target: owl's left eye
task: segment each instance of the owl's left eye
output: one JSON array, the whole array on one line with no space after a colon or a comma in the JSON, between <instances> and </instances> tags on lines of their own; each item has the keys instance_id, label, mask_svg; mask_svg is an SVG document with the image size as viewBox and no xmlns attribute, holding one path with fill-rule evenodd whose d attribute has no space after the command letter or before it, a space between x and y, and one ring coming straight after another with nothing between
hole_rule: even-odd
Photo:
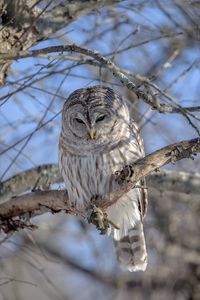
<instances>
[{"instance_id":1,"label":"owl's left eye","mask_svg":"<svg viewBox=\"0 0 200 300\"><path fill-rule=\"evenodd\" d=\"M79 118L75 118L76 122L81 123L79 124L84 124L84 122Z\"/></svg>"},{"instance_id":2,"label":"owl's left eye","mask_svg":"<svg viewBox=\"0 0 200 300\"><path fill-rule=\"evenodd\" d=\"M96 119L96 122L99 122L105 119L105 115L103 115L101 116Z\"/></svg>"}]
</instances>

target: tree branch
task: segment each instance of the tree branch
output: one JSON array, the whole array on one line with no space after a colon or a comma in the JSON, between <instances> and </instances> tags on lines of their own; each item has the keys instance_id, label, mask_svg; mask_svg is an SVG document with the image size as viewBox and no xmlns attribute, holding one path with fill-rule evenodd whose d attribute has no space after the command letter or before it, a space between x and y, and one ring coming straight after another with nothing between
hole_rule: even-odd
<instances>
[{"instance_id":1,"label":"tree branch","mask_svg":"<svg viewBox=\"0 0 200 300\"><path fill-rule=\"evenodd\" d=\"M117 3L122 2L122 0L106 0L98 1L88 0L84 1L80 0L76 1L68 1L66 0L59 5L57 5L49 11L45 12L40 18L37 22L37 28L42 36L49 36L49 35L54 33L75 20L76 20L82 16L89 14L92 11L97 10L104 6L106 6L113 5Z\"/></svg>"},{"instance_id":2,"label":"tree branch","mask_svg":"<svg viewBox=\"0 0 200 300\"><path fill-rule=\"evenodd\" d=\"M185 158L192 158L192 156L200 152L200 139L191 139L193 140L184 141L170 145L154 152L141 159L137 160L134 164L127 166L113 174L116 178L116 185L114 190L111 194L107 195L103 198L98 198L95 203L100 208L105 209L109 206L114 203L125 193L136 186L137 182L162 166L171 162L174 163L179 160ZM41 214L47 211L56 212L63 210L71 214L78 214L86 217L87 213L86 211L78 211L69 205L68 198L65 191L58 191L53 190L49 191L38 191L28 194L12 198L11 200L0 205L0 215L1 227L5 232L12 230L16 227L17 228L25 227L24 221L19 218L27 213L31 216ZM11 225L10 220L14 217L18 217L17 222L13 220ZM31 173L38 172L35 168L33 171L29 171L29 175L31 179ZM56 180L61 178L55 177ZM45 170L48 170L48 165Z\"/></svg>"},{"instance_id":3,"label":"tree branch","mask_svg":"<svg viewBox=\"0 0 200 300\"><path fill-rule=\"evenodd\" d=\"M148 175L154 171L156 171L161 167L169 163L173 163L184 158L189 158L194 159L193 156L200 152L200 138L196 138L191 140L183 141L167 146L152 153L148 155L141 159L137 160L134 164L126 166L120 171L116 175L116 187L113 193L105 196L105 199L100 199L102 200L96 204L99 205L103 208L105 208L118 200L122 195L130 190L136 186L137 182Z\"/></svg>"},{"instance_id":4,"label":"tree branch","mask_svg":"<svg viewBox=\"0 0 200 300\"><path fill-rule=\"evenodd\" d=\"M63 180L59 172L58 165L54 164L50 164L46 165L42 165L32 169L19 173L5 181L0 184L0 203L6 202L12 197L36 188L44 189L48 186L53 184L62 182ZM181 193L192 194L200 194L200 173L193 173L173 171L166 170L164 171L160 171L149 175L147 183L149 187L153 187L162 192L165 191L172 191Z\"/></svg>"},{"instance_id":5,"label":"tree branch","mask_svg":"<svg viewBox=\"0 0 200 300\"><path fill-rule=\"evenodd\" d=\"M80 17L100 8L107 5L115 4L123 0L110 0L96 1L90 0L80 1L82 0L74 1L63 1L62 4L54 6L52 5L54 1L48 1L43 9L38 6L36 0L35 4L30 0L29 1L23 0L14 1L10 0L0 0L0 54L5 52L14 54L27 49L34 45L39 41L46 40L48 36L63 28L67 25ZM0 86L4 84L8 73L11 62L6 60L6 58L0 62Z\"/></svg>"},{"instance_id":6,"label":"tree branch","mask_svg":"<svg viewBox=\"0 0 200 300\"><path fill-rule=\"evenodd\" d=\"M35 168L19 173L11 178L5 181L0 184L0 203L4 202L8 200L12 197L28 191L30 190L37 189L47 190L51 184L62 182L62 178L59 172L58 167L58 166L53 164L51 165L47 165L39 166Z\"/></svg>"},{"instance_id":7,"label":"tree branch","mask_svg":"<svg viewBox=\"0 0 200 300\"><path fill-rule=\"evenodd\" d=\"M112 74L116 78L125 86L132 91L147 104L161 113L176 113L181 114L189 119L190 123L200 135L198 128L190 121L190 120L187 116L187 114L192 116L199 120L198 117L191 114L193 112L200 112L200 106L188 107L183 107L177 104L175 100L170 96L166 93L162 91L146 77L142 76L138 74L135 75L131 72L127 70L120 68L114 64L111 60L102 55L98 52L86 48L80 47L74 44L67 45L60 45L47 47L36 50L26 51L21 51L14 53L0 53L0 59L15 60L32 57L37 57L50 58L49 53L60 52L59 57L61 59L65 59L77 61L84 64L89 64L94 66L101 67L108 69ZM160 102L157 95L151 91L151 87L158 93L166 98L172 102L175 106L168 105ZM138 80L143 84L143 88L139 87L128 78L128 76L134 77ZM62 53L67 52L65 51L78 53L83 56L67 56ZM87 59L88 56L92 57L94 59Z\"/></svg>"},{"instance_id":8,"label":"tree branch","mask_svg":"<svg viewBox=\"0 0 200 300\"><path fill-rule=\"evenodd\" d=\"M37 191L27 194L16 197L12 197L11 200L4 203L0 205L0 219L9 219L14 217L23 215L29 213L34 216L42 214L49 211L54 213L63 210L70 213L73 213L73 208L68 205L68 199L66 191L51 190L49 191Z\"/></svg>"},{"instance_id":9,"label":"tree branch","mask_svg":"<svg viewBox=\"0 0 200 300\"><path fill-rule=\"evenodd\" d=\"M154 188L161 192L169 191L173 192L189 194L195 195L199 195L200 193L200 174L198 173L195 174L186 172L166 171L167 170L160 172L158 172L154 173L149 176L148 177L147 182L147 186L153 187Z\"/></svg>"}]
</instances>

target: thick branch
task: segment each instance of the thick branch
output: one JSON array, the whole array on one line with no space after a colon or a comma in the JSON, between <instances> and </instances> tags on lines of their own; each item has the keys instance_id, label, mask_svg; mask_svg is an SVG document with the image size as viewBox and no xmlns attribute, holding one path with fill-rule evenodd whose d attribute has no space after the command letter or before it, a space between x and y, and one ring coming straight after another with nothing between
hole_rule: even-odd
<instances>
[{"instance_id":1,"label":"thick branch","mask_svg":"<svg viewBox=\"0 0 200 300\"><path fill-rule=\"evenodd\" d=\"M38 215L42 214L47 211L56 212L63 210L70 213L74 213L72 207L69 207L67 195L66 191L49 190L51 191L37 191L27 194L12 198L11 200L0 205L0 219L7 219L23 215L29 213L34 215Z\"/></svg>"},{"instance_id":2,"label":"thick branch","mask_svg":"<svg viewBox=\"0 0 200 300\"><path fill-rule=\"evenodd\" d=\"M190 158L194 159L192 155L195 155L200 152L200 139L196 138L191 140L179 142L165 147L150 154L143 158L138 160L133 164L129 166L125 166L122 171L118 172L116 179L117 184L115 189L113 193L109 195L106 195L105 199L101 200L100 207L106 207L117 201L123 194L134 188L138 181L145 177L154 171L158 170L161 167L169 163L173 163L184 158Z\"/></svg>"},{"instance_id":3,"label":"thick branch","mask_svg":"<svg viewBox=\"0 0 200 300\"><path fill-rule=\"evenodd\" d=\"M12 197L26 192L35 188L40 188L45 189L47 185L63 182L62 178L59 172L58 165L54 164L50 164L48 165L42 165L32 169L21 172L0 184L0 203L7 201ZM148 175L148 186L155 188L160 191L172 191L182 193L200 194L200 173L193 173L173 171L169 171L165 170Z\"/></svg>"},{"instance_id":4,"label":"thick branch","mask_svg":"<svg viewBox=\"0 0 200 300\"><path fill-rule=\"evenodd\" d=\"M13 197L11 200L0 205L0 229L6 233L10 232L15 231L21 228L34 228L35 226L30 223L30 218L34 216L43 214L47 212L57 213L56 212L64 211L71 214L75 213L73 209L69 204L66 192L64 191L50 190L52 191L38 191L30 193L31 194L22 195L18 197ZM81 215L81 212L76 211L77 214Z\"/></svg>"},{"instance_id":5,"label":"thick branch","mask_svg":"<svg viewBox=\"0 0 200 300\"><path fill-rule=\"evenodd\" d=\"M138 160L133 164L129 166L125 166L122 171L119 170L116 175L116 187L114 191L103 199L98 199L96 204L103 209L105 209L110 205L115 202L125 193L136 186L137 182L162 166L171 162L173 163L178 160L185 158L189 158L200 151L200 140L199 138L187 141L184 141L170 145L152 153L143 158ZM69 213L75 213L86 217L86 212L74 210L69 204L66 192L62 191L46 191L40 192L36 191L29 194L16 197L0 205L0 220L4 223L2 223L5 227L5 220L18 216L24 215L25 213L34 214L40 214L44 212L43 208L55 212L62 210L64 210Z\"/></svg>"},{"instance_id":6,"label":"thick branch","mask_svg":"<svg viewBox=\"0 0 200 300\"><path fill-rule=\"evenodd\" d=\"M11 178L5 181L0 184L0 203L4 202L8 200L13 196L15 196L28 191L30 190L37 189L47 190L50 185L55 183L62 182L62 179L58 169L58 165L42 165L44 166L39 166L35 168L19 173Z\"/></svg>"}]
</instances>

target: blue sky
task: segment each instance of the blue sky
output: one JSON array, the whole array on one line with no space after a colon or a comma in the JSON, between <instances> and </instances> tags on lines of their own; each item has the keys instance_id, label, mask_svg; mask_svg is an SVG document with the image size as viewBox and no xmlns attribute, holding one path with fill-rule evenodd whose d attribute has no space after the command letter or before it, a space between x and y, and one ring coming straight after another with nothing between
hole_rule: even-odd
<instances>
[{"instance_id":1,"label":"blue sky","mask_svg":"<svg viewBox=\"0 0 200 300\"><path fill-rule=\"evenodd\" d=\"M1 127L1 134L4 142L3 149L15 142L35 129L39 120L45 112L45 108L52 102L51 109L46 115L45 120L50 118L61 109L65 98L74 90L83 86L99 84L99 70L85 66L73 67L74 63L67 61L54 62L47 59L35 58L27 58L12 63L12 70L8 79L11 82L18 80L17 86L11 83L0 89L0 98L15 90L22 84L28 85L33 77L22 79L27 75L32 76L35 72L34 80L41 78L51 71L57 71L57 74L36 82L22 91L11 96L1 107L0 121ZM95 39L98 33L105 32L113 26L113 20L112 11L108 15L106 8L102 9L100 14L92 14L73 23L59 33L67 32L61 39L53 38L41 43L32 48L40 48L48 46L75 42L80 45L84 45L95 31L94 39L88 43L87 47L105 54L145 40L150 40L161 35L161 27L168 26L173 33L181 30L175 27L165 15L153 5L147 5L139 14L137 9L127 10L122 3L116 11L119 15L118 19L122 24L117 31L117 35L109 31L101 38ZM4 179L20 171L42 163L57 162L57 146L60 123L60 115L55 120L46 127L35 133L23 152L30 160L21 155L5 175ZM182 116L156 113L153 112L152 122L147 122L143 130L147 153L175 141L196 137L196 133ZM115 63L119 66L144 76L151 65L164 63L170 46L168 39L163 39L148 43L143 46L137 47L115 56ZM177 81L168 92L181 104L188 106L199 105L199 88L200 74L199 63L193 69ZM177 57L169 68L165 69L161 77L156 82L161 89L165 88L192 63L199 58L200 48L195 46L185 48L182 56ZM1 164L1 174L4 172L22 145L18 144L15 149L0 156ZM141 101L140 109L143 113L149 107ZM122 95L126 93L126 88L118 88ZM120 85L114 78L110 77L109 81ZM60 71L72 66L67 77L67 71ZM131 35L129 34L139 28L137 33ZM52 96L56 92L63 97ZM46 68L50 62L52 67ZM153 131L154 139L150 139ZM123 24L124 19L130 20ZM87 78L75 77L80 75ZM180 15L178 21L183 19ZM173 10L169 5L168 10ZM176 17L176 11L172 14ZM62 85L59 90L62 81Z\"/></svg>"},{"instance_id":2,"label":"blue sky","mask_svg":"<svg viewBox=\"0 0 200 300\"><path fill-rule=\"evenodd\" d=\"M0 152L36 129L38 123L45 114L46 109L50 104L50 108L44 119L46 122L62 109L64 101L72 91L81 87L99 84L99 70L93 67L83 66L74 66L74 62L61 60L58 64L52 60L37 58L29 58L13 62L7 85L0 89L0 98L5 96L4 103L0 108L0 127L1 147ZM61 39L53 37L47 41L38 44L34 48L40 48L57 44L76 43L100 52L106 54L143 41L162 35L160 28L167 28L173 32L181 30L175 27L161 11L151 6L145 7L140 15L136 10L128 10L121 5L107 16L107 10L103 9L98 13L85 17L71 24L59 33L68 32ZM197 134L184 117L177 114L162 114L150 110L147 115L140 122L145 125L142 131L144 137L146 152L148 153L171 143L185 139L195 138ZM96 260L95 253L91 254L90 240L95 243L96 248L106 245L107 251L101 255L104 263L100 266L106 270L115 266L112 242L108 242L108 237L101 237L92 227L89 233L91 237L80 239L81 225L71 219L61 224L60 235L56 235L59 244L64 245L63 249L71 256L76 259L80 259L86 266L91 267L100 262ZM15 162L5 175L3 180L21 171L46 163L58 163L58 140L61 122L60 115L46 126L35 133ZM169 59L171 43L166 39L161 39L130 50L114 57L116 65L142 75L147 74L153 65L158 65L155 72ZM181 104L187 106L200 105L199 93L200 79L200 68L198 63L174 84L168 92L172 96ZM165 69L155 82L163 90L196 60L200 58L200 47L195 43L186 46L182 53ZM24 144L22 142L0 156L0 176L5 172ZM182 161L174 166L170 165L167 168L191 171L199 171L199 157L194 161ZM94 39L97 34L112 28L115 17L114 11L122 24L115 33L109 31L102 37L86 43L95 31ZM127 89L123 87L113 77L107 75L108 80L126 98ZM34 79L39 79L29 87L12 95L7 100L6 95L14 91L24 84L28 85ZM138 108L141 115L149 109L141 100ZM58 72L54 76L42 78L50 72ZM131 35L129 34L138 28L138 33ZM174 17L180 21L179 17L174 10ZM196 126L200 127L199 122L195 121ZM96 30L94 24L98 24ZM17 84L11 83L17 80ZM40 222L40 218L35 221ZM127 20L126 24L122 23ZM112 256L112 260L108 259Z\"/></svg>"}]
</instances>

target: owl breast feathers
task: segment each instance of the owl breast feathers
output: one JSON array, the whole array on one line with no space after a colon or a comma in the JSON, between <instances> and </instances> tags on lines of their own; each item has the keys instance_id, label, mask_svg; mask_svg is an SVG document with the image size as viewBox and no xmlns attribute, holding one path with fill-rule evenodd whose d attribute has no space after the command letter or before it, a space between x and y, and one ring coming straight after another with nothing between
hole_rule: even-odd
<instances>
[{"instance_id":1,"label":"owl breast feathers","mask_svg":"<svg viewBox=\"0 0 200 300\"><path fill-rule=\"evenodd\" d=\"M103 197L110 194L114 188L114 174L124 166L132 163L139 158L144 156L143 142L139 134L136 124L130 121L129 111L125 103L121 97L109 87L94 86L77 90L70 95L64 105L62 116L62 130L60 135L59 150L59 166L68 192L69 200L77 209L88 209L91 199L96 195ZM120 229L111 226L108 230L108 234L113 237L116 248L117 256L122 267L130 271L145 270L147 263L147 257L143 227L143 218L145 214L147 201L146 192L143 188L138 187L133 189L126 193L119 199L115 203L108 206L107 211L108 219ZM142 186L143 182L139 182L137 186Z\"/></svg>"}]
</instances>

